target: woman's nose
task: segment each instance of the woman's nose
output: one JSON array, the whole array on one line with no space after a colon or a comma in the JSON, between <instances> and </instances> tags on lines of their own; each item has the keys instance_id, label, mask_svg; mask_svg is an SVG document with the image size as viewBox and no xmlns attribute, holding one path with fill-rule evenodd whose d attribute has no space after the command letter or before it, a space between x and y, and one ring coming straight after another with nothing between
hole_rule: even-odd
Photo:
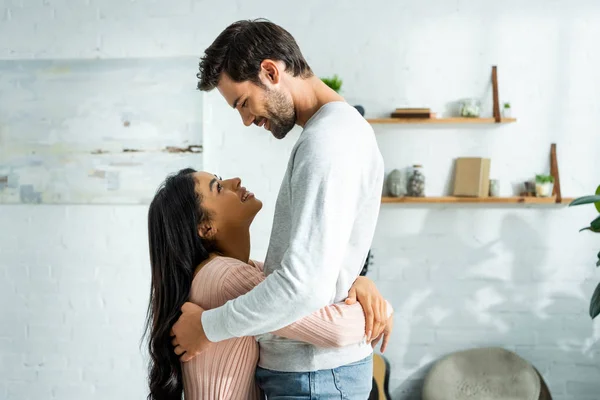
<instances>
[{"instance_id":1,"label":"woman's nose","mask_svg":"<svg viewBox=\"0 0 600 400\"><path fill-rule=\"evenodd\" d=\"M229 179L226 181L231 190L236 190L240 187L241 183L241 179L237 177Z\"/></svg>"}]
</instances>

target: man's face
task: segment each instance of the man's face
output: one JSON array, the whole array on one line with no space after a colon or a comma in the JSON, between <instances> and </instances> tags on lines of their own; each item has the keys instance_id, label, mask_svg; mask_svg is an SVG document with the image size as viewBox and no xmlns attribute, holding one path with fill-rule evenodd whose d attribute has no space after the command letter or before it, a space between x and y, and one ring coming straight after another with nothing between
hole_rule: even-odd
<instances>
[{"instance_id":1,"label":"man's face","mask_svg":"<svg viewBox=\"0 0 600 400\"><path fill-rule=\"evenodd\" d=\"M277 85L273 85L266 81L262 87L250 81L238 82L234 82L228 75L223 74L217 87L219 91L226 100L229 105L238 110L241 116L243 123L247 126L253 124L263 127L271 132L275 138L282 139L292 130L296 122L296 118L294 106L290 96L286 93Z\"/></svg>"}]
</instances>

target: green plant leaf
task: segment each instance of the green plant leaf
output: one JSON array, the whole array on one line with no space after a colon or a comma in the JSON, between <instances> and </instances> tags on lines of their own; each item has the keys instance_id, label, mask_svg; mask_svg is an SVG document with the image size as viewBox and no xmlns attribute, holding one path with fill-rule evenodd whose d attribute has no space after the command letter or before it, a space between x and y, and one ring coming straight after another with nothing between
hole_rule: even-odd
<instances>
[{"instance_id":1,"label":"green plant leaf","mask_svg":"<svg viewBox=\"0 0 600 400\"><path fill-rule=\"evenodd\" d=\"M597 217L597 218L593 220L590 224L590 226L594 232L596 232L600 231L600 216Z\"/></svg>"},{"instance_id":2,"label":"green plant leaf","mask_svg":"<svg viewBox=\"0 0 600 400\"><path fill-rule=\"evenodd\" d=\"M595 290L590 302L590 307L589 311L590 313L590 317L593 319L600 314L600 283L599 283Z\"/></svg>"},{"instance_id":3,"label":"green plant leaf","mask_svg":"<svg viewBox=\"0 0 600 400\"><path fill-rule=\"evenodd\" d=\"M600 230L596 230L590 226L591 227L586 227L579 230L579 232L585 231L588 230L595 233L600 233Z\"/></svg>"},{"instance_id":4,"label":"green plant leaf","mask_svg":"<svg viewBox=\"0 0 600 400\"><path fill-rule=\"evenodd\" d=\"M599 213L600 211L600 202L596 202L595 205L596 208ZM596 195L600 195L600 185L599 185L595 193Z\"/></svg>"},{"instance_id":5,"label":"green plant leaf","mask_svg":"<svg viewBox=\"0 0 600 400\"><path fill-rule=\"evenodd\" d=\"M570 206L576 206L585 204L596 203L596 207L599 208L598 204L600 204L600 195L596 195L594 196L585 196L574 199L569 205Z\"/></svg>"},{"instance_id":6,"label":"green plant leaf","mask_svg":"<svg viewBox=\"0 0 600 400\"><path fill-rule=\"evenodd\" d=\"M541 184L548 183L554 183L554 177L551 175L545 175L539 174L537 175L536 176L536 182Z\"/></svg>"},{"instance_id":7,"label":"green plant leaf","mask_svg":"<svg viewBox=\"0 0 600 400\"><path fill-rule=\"evenodd\" d=\"M596 267L600 267L600 258L596 263Z\"/></svg>"},{"instance_id":8,"label":"green plant leaf","mask_svg":"<svg viewBox=\"0 0 600 400\"><path fill-rule=\"evenodd\" d=\"M336 74L332 78L324 77L320 79L328 86L335 91L339 93L340 90L343 83L341 79L340 80L337 74Z\"/></svg>"}]
</instances>

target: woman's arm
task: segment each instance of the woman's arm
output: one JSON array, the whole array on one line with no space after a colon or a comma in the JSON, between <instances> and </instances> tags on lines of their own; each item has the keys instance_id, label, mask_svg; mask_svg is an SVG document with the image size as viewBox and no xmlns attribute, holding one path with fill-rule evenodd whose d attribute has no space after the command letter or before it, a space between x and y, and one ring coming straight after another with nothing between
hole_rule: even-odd
<instances>
[{"instance_id":1,"label":"woman's arm","mask_svg":"<svg viewBox=\"0 0 600 400\"><path fill-rule=\"evenodd\" d=\"M362 307L359 303L349 305L342 303L338 303L323 308L282 329L272 332L276 335L312 344L321 347L341 347L360 342L365 339L365 319ZM223 282L222 291L225 301L241 296L248 292L265 278L262 268L262 263L254 262L247 264L237 260L227 259L227 269L225 278ZM391 314L392 308L388 302L388 315Z\"/></svg>"},{"instance_id":2,"label":"woman's arm","mask_svg":"<svg viewBox=\"0 0 600 400\"><path fill-rule=\"evenodd\" d=\"M276 335L313 344L320 347L342 347L361 342L366 339L365 330L365 318L363 310L359 303L348 305L344 303L337 303L326 307L315 312L288 326L274 332L272 332Z\"/></svg>"}]
</instances>

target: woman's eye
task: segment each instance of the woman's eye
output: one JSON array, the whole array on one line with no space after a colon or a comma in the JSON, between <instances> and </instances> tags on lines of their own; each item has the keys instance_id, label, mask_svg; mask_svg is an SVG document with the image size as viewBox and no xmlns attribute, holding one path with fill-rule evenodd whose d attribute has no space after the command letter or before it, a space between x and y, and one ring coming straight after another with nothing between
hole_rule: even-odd
<instances>
[{"instance_id":1,"label":"woman's eye","mask_svg":"<svg viewBox=\"0 0 600 400\"><path fill-rule=\"evenodd\" d=\"M247 99L243 102L242 107L242 108L246 108L247 104L248 99L247 101Z\"/></svg>"},{"instance_id":2,"label":"woman's eye","mask_svg":"<svg viewBox=\"0 0 600 400\"><path fill-rule=\"evenodd\" d=\"M217 190L219 194L221 192L223 187L222 186L220 183L217 183Z\"/></svg>"}]
</instances>

